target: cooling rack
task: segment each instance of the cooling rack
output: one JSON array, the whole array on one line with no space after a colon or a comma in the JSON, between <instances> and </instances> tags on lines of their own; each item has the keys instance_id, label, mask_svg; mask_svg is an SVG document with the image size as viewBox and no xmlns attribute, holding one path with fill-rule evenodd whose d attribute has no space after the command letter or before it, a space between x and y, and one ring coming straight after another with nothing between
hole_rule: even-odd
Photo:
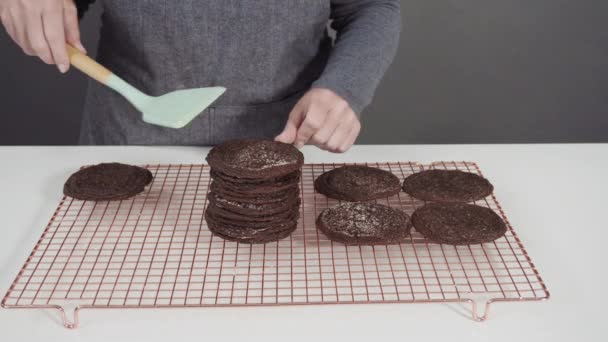
<instances>
[{"instance_id":1,"label":"cooling rack","mask_svg":"<svg viewBox=\"0 0 608 342\"><path fill-rule=\"evenodd\" d=\"M314 222L321 210L340 203L314 192L313 181L319 174L344 164L305 164L302 169L301 188L301 217L296 231L287 239L263 245L249 245L226 241L211 234L203 218L210 179L208 165L146 165L154 174L154 180L145 192L131 199L114 202L92 202L63 197L47 226L0 304L6 308L51 308L59 310L65 328L76 328L79 324L79 312L83 309L112 308L154 308L363 303L434 303L459 302L469 304L472 318L478 321L486 320L490 304L495 302L543 300L549 298L549 292L494 195L475 203L493 209L505 219L509 228L505 236L493 242L480 245L454 246L430 243L414 230L407 243L387 246L346 246L330 241L316 230ZM438 162L428 165L411 162L393 163L360 163L391 171L402 180L410 174L429 168L456 169L482 174L476 164L469 162ZM423 203L403 193L377 201L403 210L410 214Z\"/></svg>"}]
</instances>

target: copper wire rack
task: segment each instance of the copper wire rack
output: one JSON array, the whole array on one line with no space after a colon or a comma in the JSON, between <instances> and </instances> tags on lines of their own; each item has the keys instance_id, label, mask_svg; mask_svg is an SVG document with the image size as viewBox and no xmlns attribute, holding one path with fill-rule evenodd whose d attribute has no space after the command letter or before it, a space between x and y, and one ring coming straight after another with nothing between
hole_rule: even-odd
<instances>
[{"instance_id":1,"label":"copper wire rack","mask_svg":"<svg viewBox=\"0 0 608 342\"><path fill-rule=\"evenodd\" d=\"M0 304L6 308L51 308L59 310L65 328L78 327L80 310L96 308L142 308L364 303L413 303L458 302L470 304L472 319L485 321L491 302L543 300L549 298L549 292L494 195L475 203L491 208L502 216L509 228L505 236L491 243L466 246L453 246L431 243L414 231L406 244L384 246L346 246L329 240L315 228L316 217L324 209L340 203L313 191L313 180L322 173L343 164L305 164L302 170L301 187L302 201L298 229L287 239L263 245L249 245L226 241L211 234L203 217L210 178L208 165L146 165L155 176L152 184L141 194L129 200L94 202L63 197L47 226ZM366 164L390 171L402 180L410 174L429 168L456 169L482 174L476 164L469 162L438 162L428 165L411 162ZM424 203L402 193L376 202L400 208L409 214Z\"/></svg>"}]
</instances>

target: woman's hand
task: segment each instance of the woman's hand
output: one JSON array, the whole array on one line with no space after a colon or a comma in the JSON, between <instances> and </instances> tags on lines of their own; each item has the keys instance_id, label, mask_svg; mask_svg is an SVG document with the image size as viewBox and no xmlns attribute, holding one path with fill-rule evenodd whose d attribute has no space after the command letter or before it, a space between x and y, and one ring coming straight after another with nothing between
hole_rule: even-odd
<instances>
[{"instance_id":1,"label":"woman's hand","mask_svg":"<svg viewBox=\"0 0 608 342\"><path fill-rule=\"evenodd\" d=\"M37 56L47 64L55 64L63 74L69 69L69 62L66 45L66 41L86 53L80 41L80 34L76 8L73 0L0 0L0 17L3 25L10 36L23 50L27 55Z\"/></svg>"},{"instance_id":2,"label":"woman's hand","mask_svg":"<svg viewBox=\"0 0 608 342\"><path fill-rule=\"evenodd\" d=\"M275 138L276 141L295 144L299 148L308 143L313 144L324 150L340 153L347 151L353 144L360 133L361 125L356 115L345 100L329 89L313 88L302 97L290 113L287 123L282 133Z\"/></svg>"}]
</instances>

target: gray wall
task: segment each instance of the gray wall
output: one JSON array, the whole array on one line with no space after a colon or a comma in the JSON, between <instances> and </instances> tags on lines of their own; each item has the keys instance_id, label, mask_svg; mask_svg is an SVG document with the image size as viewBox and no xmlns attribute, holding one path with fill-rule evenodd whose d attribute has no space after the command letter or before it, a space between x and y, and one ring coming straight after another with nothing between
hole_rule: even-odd
<instances>
[{"instance_id":1,"label":"gray wall","mask_svg":"<svg viewBox=\"0 0 608 342\"><path fill-rule=\"evenodd\" d=\"M373 104L365 113L360 143L470 143L547 142L608 142L608 0L404 0L402 4L404 27L399 55L380 88ZM76 144L85 88L85 78L77 72L61 75L53 69L21 53L2 31L0 35L1 114L4 120L0 127L0 144ZM90 51L94 51L99 22L97 9L83 21L84 42Z\"/></svg>"}]
</instances>

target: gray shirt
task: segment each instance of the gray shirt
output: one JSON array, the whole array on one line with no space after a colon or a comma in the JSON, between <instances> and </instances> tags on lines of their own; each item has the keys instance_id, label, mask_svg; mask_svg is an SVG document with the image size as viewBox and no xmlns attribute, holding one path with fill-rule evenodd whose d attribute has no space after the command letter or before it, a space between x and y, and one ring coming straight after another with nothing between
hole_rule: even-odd
<instances>
[{"instance_id":1,"label":"gray shirt","mask_svg":"<svg viewBox=\"0 0 608 342\"><path fill-rule=\"evenodd\" d=\"M210 86L225 86L228 90L220 99L183 129L175 130L150 125L143 122L139 113L117 94L94 82L89 84L80 141L85 144L164 144L213 145L225 140L240 137L273 137L280 132L292 107L302 94L312 87L328 88L346 99L355 112L360 113L371 101L376 87L395 55L400 33L400 0L185 0L174 2L157 0L141 1L107 1L103 2L102 25L97 59L120 76L148 94L159 95L177 89ZM328 35L327 24L330 19L336 32L335 43ZM84 9L82 1L78 8Z\"/></svg>"}]
</instances>

